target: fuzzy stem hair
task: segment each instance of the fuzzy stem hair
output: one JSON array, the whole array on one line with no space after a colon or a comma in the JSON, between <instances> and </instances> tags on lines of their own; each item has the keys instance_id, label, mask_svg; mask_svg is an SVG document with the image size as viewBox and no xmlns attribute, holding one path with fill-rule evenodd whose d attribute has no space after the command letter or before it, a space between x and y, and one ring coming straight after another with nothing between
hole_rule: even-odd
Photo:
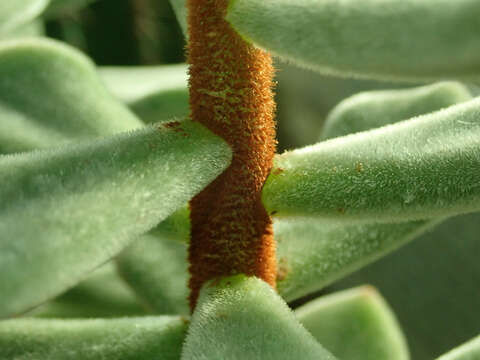
<instances>
[{"instance_id":1,"label":"fuzzy stem hair","mask_svg":"<svg viewBox=\"0 0 480 360\"><path fill-rule=\"evenodd\" d=\"M274 119L275 105L273 98L273 79L274 71L270 55L246 42L235 32L224 18L227 10L228 0L188 0L188 12L189 40L188 49L190 102L192 119L204 125L227 142L232 147L233 157L230 167L200 193L191 200L191 238L189 250L190 274L190 304L193 311L201 286L208 280L240 273L258 277L275 287L276 272L275 249L271 219L261 201L261 189L272 167L276 144Z\"/></svg>"}]
</instances>

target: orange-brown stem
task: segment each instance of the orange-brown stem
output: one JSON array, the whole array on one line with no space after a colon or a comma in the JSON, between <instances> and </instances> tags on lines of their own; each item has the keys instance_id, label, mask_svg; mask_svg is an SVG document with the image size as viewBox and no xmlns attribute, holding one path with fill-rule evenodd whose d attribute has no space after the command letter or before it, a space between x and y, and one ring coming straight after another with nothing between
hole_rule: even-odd
<instances>
[{"instance_id":1,"label":"orange-brown stem","mask_svg":"<svg viewBox=\"0 0 480 360\"><path fill-rule=\"evenodd\" d=\"M275 106L272 89L274 72L270 55L245 42L224 19L228 0L188 0L189 28L188 60L190 65L190 102L192 119L201 123L228 142L233 149L233 159L228 169L191 201L191 238L189 251L190 273L190 306L194 308L201 286L207 281L218 277L240 273L258 276L275 287L276 270L275 251L271 220L260 199L261 189L271 169L276 146L274 116Z\"/></svg>"}]
</instances>

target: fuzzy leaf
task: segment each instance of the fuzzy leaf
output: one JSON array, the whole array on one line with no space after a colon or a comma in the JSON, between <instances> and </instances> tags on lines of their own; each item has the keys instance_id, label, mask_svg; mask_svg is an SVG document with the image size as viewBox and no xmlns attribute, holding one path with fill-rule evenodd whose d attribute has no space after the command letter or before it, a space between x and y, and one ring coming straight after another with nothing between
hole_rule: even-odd
<instances>
[{"instance_id":1,"label":"fuzzy leaf","mask_svg":"<svg viewBox=\"0 0 480 360\"><path fill-rule=\"evenodd\" d=\"M119 360L178 360L180 355L182 343L186 329L185 321L179 317L158 317L124 318L107 320L103 319L69 320L21 319L0 321L0 350L3 360L15 360L19 359L40 360L48 359L63 360Z\"/></svg>"},{"instance_id":2,"label":"fuzzy leaf","mask_svg":"<svg viewBox=\"0 0 480 360\"><path fill-rule=\"evenodd\" d=\"M146 309L139 304L131 289L119 277L113 263L109 262L94 272L86 279L70 290L51 301L33 311L31 315L38 317L57 318L79 318L131 316L135 315L139 316L147 313Z\"/></svg>"},{"instance_id":3,"label":"fuzzy leaf","mask_svg":"<svg viewBox=\"0 0 480 360\"><path fill-rule=\"evenodd\" d=\"M310 219L300 219L284 220L280 219L274 223L275 238L277 242L278 275L277 284L279 292L288 302L318 290L372 262L403 245L433 226L433 222L425 221L420 221L395 224L360 224L344 225L340 223Z\"/></svg>"},{"instance_id":4,"label":"fuzzy leaf","mask_svg":"<svg viewBox=\"0 0 480 360\"><path fill-rule=\"evenodd\" d=\"M188 28L187 21L187 15L186 0L170 0L170 4L171 4L176 15L178 21L185 37L187 38L188 37L188 33L187 28Z\"/></svg>"},{"instance_id":5,"label":"fuzzy leaf","mask_svg":"<svg viewBox=\"0 0 480 360\"><path fill-rule=\"evenodd\" d=\"M464 344L450 351L442 356L437 359L439 360L476 360L480 359L480 335Z\"/></svg>"},{"instance_id":6,"label":"fuzzy leaf","mask_svg":"<svg viewBox=\"0 0 480 360\"><path fill-rule=\"evenodd\" d=\"M407 345L404 337L394 315L380 294L372 286L364 286L321 297L302 306L295 311L297 318L313 336L338 358L344 360L377 360L381 359L396 360L409 360L409 355Z\"/></svg>"},{"instance_id":7,"label":"fuzzy leaf","mask_svg":"<svg viewBox=\"0 0 480 360\"><path fill-rule=\"evenodd\" d=\"M141 119L148 123L152 123L177 117L183 117L189 115L189 110L187 80L187 67L183 64L171 65L136 67L104 67L100 68L100 74L110 91L129 106Z\"/></svg>"},{"instance_id":8,"label":"fuzzy leaf","mask_svg":"<svg viewBox=\"0 0 480 360\"><path fill-rule=\"evenodd\" d=\"M315 360L334 359L298 322L288 307L272 288L262 281L256 278L248 278L242 275L219 280L217 284L208 284L204 286L197 305L192 317L191 322L182 352L181 360L213 360L260 359L264 360L275 359L295 359L301 354L302 360L315 359Z\"/></svg>"},{"instance_id":9,"label":"fuzzy leaf","mask_svg":"<svg viewBox=\"0 0 480 360\"><path fill-rule=\"evenodd\" d=\"M50 150L0 157L0 277L1 295L0 300L0 316L15 314L33 307L77 283L84 275L117 253L137 236L146 232L184 204L217 176L229 165L231 149L219 138L200 125L187 120L173 126L165 125L153 126L131 133Z\"/></svg>"},{"instance_id":10,"label":"fuzzy leaf","mask_svg":"<svg viewBox=\"0 0 480 360\"><path fill-rule=\"evenodd\" d=\"M0 3L0 33L10 32L15 27L25 24L32 20L36 17L45 9L49 2L49 0L2 0Z\"/></svg>"},{"instance_id":11,"label":"fuzzy leaf","mask_svg":"<svg viewBox=\"0 0 480 360\"><path fill-rule=\"evenodd\" d=\"M48 147L60 142L68 141L73 138L82 139L129 130L142 126L141 122L127 109L110 96L101 82L92 63L78 51L54 41L37 39L38 40L22 40L5 42L0 45L0 152L15 152Z\"/></svg>"},{"instance_id":12,"label":"fuzzy leaf","mask_svg":"<svg viewBox=\"0 0 480 360\"><path fill-rule=\"evenodd\" d=\"M0 33L0 40L5 40L17 38L22 38L39 37L45 35L45 28L43 22L39 20L34 21L15 28L8 32Z\"/></svg>"},{"instance_id":13,"label":"fuzzy leaf","mask_svg":"<svg viewBox=\"0 0 480 360\"><path fill-rule=\"evenodd\" d=\"M165 314L189 314L187 299L188 295L187 284L187 244L160 236L144 235L121 253L117 260L118 267L122 276L136 292L156 313Z\"/></svg>"},{"instance_id":14,"label":"fuzzy leaf","mask_svg":"<svg viewBox=\"0 0 480 360\"><path fill-rule=\"evenodd\" d=\"M366 0L359 2L355 0L301 0L297 1L283 0L270 1L258 0L231 0L227 19L244 38L271 52L297 64L328 74L386 79L437 79L453 78L478 79L480 75L480 45L478 41L479 30L480 4L477 0L426 0L422 1Z\"/></svg>"},{"instance_id":15,"label":"fuzzy leaf","mask_svg":"<svg viewBox=\"0 0 480 360\"><path fill-rule=\"evenodd\" d=\"M404 330L411 350L412 359L419 360L433 359L479 333L480 328L477 314L480 307L480 298L476 289L480 280L480 269L478 258L480 251L479 232L480 214L476 213L453 218L438 226L434 231L425 233L422 237L375 263L353 274L344 280L333 285L333 289L342 289L366 283L374 285L382 294L391 306Z\"/></svg>"},{"instance_id":16,"label":"fuzzy leaf","mask_svg":"<svg viewBox=\"0 0 480 360\"><path fill-rule=\"evenodd\" d=\"M275 160L275 167L263 188L263 200L267 210L281 216L321 216L338 219L395 222L452 215L480 210L480 185L478 181L480 160L480 97L473 100L433 113L381 128L334 139L277 156Z\"/></svg>"},{"instance_id":17,"label":"fuzzy leaf","mask_svg":"<svg viewBox=\"0 0 480 360\"><path fill-rule=\"evenodd\" d=\"M327 118L324 129L322 138L327 139L342 136L383 126L439 110L452 105L472 99L472 97L468 89L462 84L455 82L443 82L430 85L408 89L394 90L387 90L363 92L346 99L334 108Z\"/></svg>"}]
</instances>

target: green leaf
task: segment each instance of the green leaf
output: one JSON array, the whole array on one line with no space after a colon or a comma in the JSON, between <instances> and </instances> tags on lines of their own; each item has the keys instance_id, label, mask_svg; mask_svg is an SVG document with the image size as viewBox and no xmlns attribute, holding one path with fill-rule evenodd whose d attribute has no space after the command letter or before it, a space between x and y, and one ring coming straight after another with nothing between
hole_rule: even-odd
<instances>
[{"instance_id":1,"label":"green leaf","mask_svg":"<svg viewBox=\"0 0 480 360\"><path fill-rule=\"evenodd\" d=\"M435 229L381 260L353 274L345 280L333 285L333 289L341 289L368 283L377 287L391 306L404 330L411 350L412 359L427 360L434 358L472 337L478 335L479 325L477 314L480 307L480 297L475 295L480 277L480 267L478 261L480 250L479 234L480 214L476 213L447 220Z\"/></svg>"},{"instance_id":2,"label":"green leaf","mask_svg":"<svg viewBox=\"0 0 480 360\"><path fill-rule=\"evenodd\" d=\"M230 164L231 150L222 140L197 123L185 122L153 126L135 132L50 150L0 157L0 280L0 317L24 311L58 294L79 281L88 272L99 266L131 242L133 238L149 230L183 205L217 176Z\"/></svg>"},{"instance_id":3,"label":"green leaf","mask_svg":"<svg viewBox=\"0 0 480 360\"><path fill-rule=\"evenodd\" d=\"M185 37L188 38L188 33L187 28L188 30L187 19L187 15L186 0L170 0L170 4L171 4L176 15L178 21Z\"/></svg>"},{"instance_id":4,"label":"green leaf","mask_svg":"<svg viewBox=\"0 0 480 360\"><path fill-rule=\"evenodd\" d=\"M438 360L476 360L480 359L480 336L477 337L458 347L438 358Z\"/></svg>"},{"instance_id":5,"label":"green leaf","mask_svg":"<svg viewBox=\"0 0 480 360\"><path fill-rule=\"evenodd\" d=\"M67 12L72 12L86 6L91 3L97 0L50 0L50 3L45 12L45 16L50 17L58 16L62 13Z\"/></svg>"},{"instance_id":6,"label":"green leaf","mask_svg":"<svg viewBox=\"0 0 480 360\"><path fill-rule=\"evenodd\" d=\"M334 108L327 118L322 138L327 139L342 136L383 126L439 110L458 103L470 100L472 97L468 89L462 84L455 82L441 82L435 84L413 88L397 90L384 90L363 92L346 99Z\"/></svg>"},{"instance_id":7,"label":"green leaf","mask_svg":"<svg viewBox=\"0 0 480 360\"><path fill-rule=\"evenodd\" d=\"M480 46L478 42L478 19L480 15L480 3L475 0L438 0L410 1L385 0L380 3L376 0L367 0L360 2L353 0L338 1L334 0L303 0L293 2L289 0L266 1L260 0L231 0L227 19L244 38L273 53L302 66L327 74L385 79L406 79L415 80L455 78L478 79L480 75Z\"/></svg>"},{"instance_id":8,"label":"green leaf","mask_svg":"<svg viewBox=\"0 0 480 360\"><path fill-rule=\"evenodd\" d=\"M141 127L143 123L107 92L100 80L92 63L78 51L54 41L37 39L3 42L0 47L0 152L7 153L49 147L55 144L76 139L85 139L93 136L106 135Z\"/></svg>"},{"instance_id":9,"label":"green leaf","mask_svg":"<svg viewBox=\"0 0 480 360\"><path fill-rule=\"evenodd\" d=\"M100 68L100 74L110 91L129 106L141 119L148 123L152 123L167 120L173 117L183 117L189 115L189 106L187 82L187 67L184 63L175 65L150 66L138 67L104 67Z\"/></svg>"},{"instance_id":10,"label":"green leaf","mask_svg":"<svg viewBox=\"0 0 480 360\"><path fill-rule=\"evenodd\" d=\"M0 33L0 40L6 40L16 38L38 37L45 36L45 28L43 22L39 20L34 21L15 28L10 31L4 33Z\"/></svg>"},{"instance_id":11,"label":"green leaf","mask_svg":"<svg viewBox=\"0 0 480 360\"><path fill-rule=\"evenodd\" d=\"M53 300L34 310L30 315L35 315L36 317L59 318L79 318L131 316L135 315L139 316L147 313L146 309L139 304L131 289L119 277L113 263L109 262L94 272L86 279L73 288Z\"/></svg>"},{"instance_id":12,"label":"green leaf","mask_svg":"<svg viewBox=\"0 0 480 360\"><path fill-rule=\"evenodd\" d=\"M188 279L187 272L188 268L187 261L187 244L160 236L144 235L121 253L117 258L118 267L122 276L137 294L141 298L157 313L164 314L189 314L189 309L187 301L188 293L187 283Z\"/></svg>"},{"instance_id":13,"label":"green leaf","mask_svg":"<svg viewBox=\"0 0 480 360\"><path fill-rule=\"evenodd\" d=\"M15 27L25 24L32 20L36 17L45 9L49 2L49 0L2 0L0 3L0 33L10 32Z\"/></svg>"},{"instance_id":14,"label":"green leaf","mask_svg":"<svg viewBox=\"0 0 480 360\"><path fill-rule=\"evenodd\" d=\"M320 216L339 219L393 222L447 216L480 210L480 185L478 181L480 162L480 97L473 100L433 113L377 129L334 139L277 156L275 160L275 167L264 186L262 198L267 210L281 216Z\"/></svg>"},{"instance_id":15,"label":"green leaf","mask_svg":"<svg viewBox=\"0 0 480 360\"><path fill-rule=\"evenodd\" d=\"M260 359L264 360L273 359L294 359L301 355L302 360L315 359L315 360L334 359L298 322L288 307L272 288L262 281L256 278L248 278L242 275L226 278L204 286L192 317L191 322L182 352L181 360L213 360Z\"/></svg>"},{"instance_id":16,"label":"green leaf","mask_svg":"<svg viewBox=\"0 0 480 360\"><path fill-rule=\"evenodd\" d=\"M434 223L427 221L408 222L396 224L377 224L343 225L339 223L309 219L280 220L274 223L274 232L277 243L278 276L277 287L280 295L289 302L318 290L376 260L410 241L432 227Z\"/></svg>"},{"instance_id":17,"label":"green leaf","mask_svg":"<svg viewBox=\"0 0 480 360\"><path fill-rule=\"evenodd\" d=\"M302 306L295 311L297 318L313 336L338 358L344 360L377 360L381 359L396 360L409 360L409 354L406 342L394 315L380 294L372 286L364 286L321 297Z\"/></svg>"},{"instance_id":18,"label":"green leaf","mask_svg":"<svg viewBox=\"0 0 480 360\"><path fill-rule=\"evenodd\" d=\"M103 319L65 320L26 319L5 320L0 322L0 347L3 360L29 359L34 360L52 359L59 360L116 360L120 359L125 360L179 360L181 348L186 329L185 320L180 317L164 316L159 317L124 318L107 320Z\"/></svg>"}]
</instances>

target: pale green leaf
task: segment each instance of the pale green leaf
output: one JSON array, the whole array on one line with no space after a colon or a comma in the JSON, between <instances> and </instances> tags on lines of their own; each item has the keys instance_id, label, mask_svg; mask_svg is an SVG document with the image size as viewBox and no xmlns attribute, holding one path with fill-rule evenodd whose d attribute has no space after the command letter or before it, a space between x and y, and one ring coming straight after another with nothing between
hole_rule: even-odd
<instances>
[{"instance_id":1,"label":"pale green leaf","mask_svg":"<svg viewBox=\"0 0 480 360\"><path fill-rule=\"evenodd\" d=\"M88 272L99 266L131 242L133 238L149 230L184 204L217 176L228 166L231 156L230 148L219 138L197 123L185 121L172 128L166 125L151 126L135 132L49 150L0 157L0 280L0 317L24 311L58 294L79 281Z\"/></svg>"},{"instance_id":2,"label":"pale green leaf","mask_svg":"<svg viewBox=\"0 0 480 360\"><path fill-rule=\"evenodd\" d=\"M0 351L2 360L100 360L179 360L182 343L185 335L186 327L185 320L179 317L167 316L161 317L143 317L135 318L71 320L21 319L0 321Z\"/></svg>"},{"instance_id":3,"label":"pale green leaf","mask_svg":"<svg viewBox=\"0 0 480 360\"><path fill-rule=\"evenodd\" d=\"M383 126L435 111L473 98L468 89L462 84L455 82L443 82L414 88L395 90L386 90L363 92L346 99L336 106L326 119L322 139L327 139L342 136Z\"/></svg>"},{"instance_id":4,"label":"pale green leaf","mask_svg":"<svg viewBox=\"0 0 480 360\"><path fill-rule=\"evenodd\" d=\"M246 359L253 360L257 359L266 360L294 359L301 355L301 360L310 360L335 359L332 355L327 351L302 327L288 307L269 285L256 278L248 278L242 275L226 278L204 286L197 305L192 317L191 322L182 352L181 360L242 360Z\"/></svg>"},{"instance_id":5,"label":"pale green leaf","mask_svg":"<svg viewBox=\"0 0 480 360\"><path fill-rule=\"evenodd\" d=\"M140 304L131 289L120 278L113 263L111 262L94 271L88 278L58 297L34 310L29 316L33 315L37 317L56 318L72 318L113 317L138 315L138 316L147 314L146 308Z\"/></svg>"},{"instance_id":6,"label":"pale green leaf","mask_svg":"<svg viewBox=\"0 0 480 360\"><path fill-rule=\"evenodd\" d=\"M2 0L0 3L0 33L10 32L14 27L20 26L29 22L39 15L44 10L48 4L50 0Z\"/></svg>"},{"instance_id":7,"label":"pale green leaf","mask_svg":"<svg viewBox=\"0 0 480 360\"><path fill-rule=\"evenodd\" d=\"M10 31L2 33L0 33L0 40L6 40L15 38L19 38L36 37L45 36L45 26L41 20L37 20L14 28Z\"/></svg>"},{"instance_id":8,"label":"pale green leaf","mask_svg":"<svg viewBox=\"0 0 480 360\"><path fill-rule=\"evenodd\" d=\"M405 339L392 311L376 289L370 286L364 286L321 297L302 306L295 311L297 318L316 339L331 352L341 360L409 360L409 353Z\"/></svg>"},{"instance_id":9,"label":"pale green leaf","mask_svg":"<svg viewBox=\"0 0 480 360\"><path fill-rule=\"evenodd\" d=\"M54 41L37 39L2 42L0 46L0 152L15 152L48 147L60 142L66 142L73 138L82 139L129 130L142 126L141 121L108 93L99 79L93 64L78 51Z\"/></svg>"},{"instance_id":10,"label":"pale green leaf","mask_svg":"<svg viewBox=\"0 0 480 360\"><path fill-rule=\"evenodd\" d=\"M171 119L173 117L183 117L189 114L188 90L187 85L187 67L184 63L174 65L151 66L137 67L101 67L99 70L101 76L112 93L124 102L145 122L150 123Z\"/></svg>"},{"instance_id":11,"label":"pale green leaf","mask_svg":"<svg viewBox=\"0 0 480 360\"><path fill-rule=\"evenodd\" d=\"M442 356L437 359L439 360L480 360L480 335L464 344L450 351Z\"/></svg>"},{"instance_id":12,"label":"pale green leaf","mask_svg":"<svg viewBox=\"0 0 480 360\"><path fill-rule=\"evenodd\" d=\"M296 1L286 0L267 1L261 0L231 0L227 19L244 38L271 52L297 64L328 74L389 79L437 79L453 78L478 79L480 75L480 45L478 41L479 30L480 4L477 0L402 0L364 0L360 2L356 0L300 0Z\"/></svg>"},{"instance_id":13,"label":"pale green leaf","mask_svg":"<svg viewBox=\"0 0 480 360\"><path fill-rule=\"evenodd\" d=\"M171 4L176 15L178 21L185 37L188 37L188 33L187 28L188 28L187 21L187 15L186 0L170 0L170 4Z\"/></svg>"},{"instance_id":14,"label":"pale green leaf","mask_svg":"<svg viewBox=\"0 0 480 360\"><path fill-rule=\"evenodd\" d=\"M188 279L187 272L187 244L167 238L163 236L144 235L121 253L116 260L121 275L152 310L161 314L189 314L189 309L187 301L188 293L187 283Z\"/></svg>"},{"instance_id":15,"label":"pale green leaf","mask_svg":"<svg viewBox=\"0 0 480 360\"><path fill-rule=\"evenodd\" d=\"M404 330L411 350L413 360L430 360L457 346L466 340L475 336L479 333L478 309L480 309L480 300L477 289L480 278L480 268L478 258L480 251L479 230L480 214L476 213L451 219L402 248L377 262L353 274L349 278L333 285L333 289L341 289L368 283L375 285L391 306Z\"/></svg>"},{"instance_id":16,"label":"pale green leaf","mask_svg":"<svg viewBox=\"0 0 480 360\"><path fill-rule=\"evenodd\" d=\"M403 245L433 226L433 222L421 221L392 224L358 224L346 225L339 223L309 219L300 219L284 220L280 219L274 222L274 232L277 243L277 255L279 276L277 280L278 291L288 302L318 290L372 262Z\"/></svg>"},{"instance_id":17,"label":"pale green leaf","mask_svg":"<svg viewBox=\"0 0 480 360\"><path fill-rule=\"evenodd\" d=\"M277 156L275 160L275 166L264 187L262 197L267 210L280 216L320 216L339 219L393 222L447 216L480 210L480 184L478 180L480 173L480 97L473 100L436 112L377 129L337 138Z\"/></svg>"}]
</instances>

